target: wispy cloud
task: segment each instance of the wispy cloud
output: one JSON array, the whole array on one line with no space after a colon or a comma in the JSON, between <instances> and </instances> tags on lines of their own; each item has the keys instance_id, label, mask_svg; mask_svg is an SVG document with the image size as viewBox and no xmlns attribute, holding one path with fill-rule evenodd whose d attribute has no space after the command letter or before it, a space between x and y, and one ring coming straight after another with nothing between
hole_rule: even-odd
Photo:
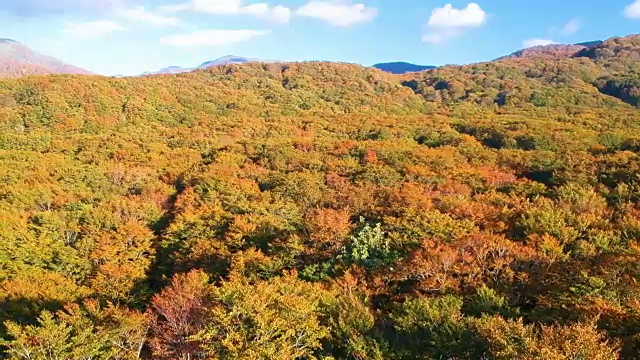
<instances>
[{"instance_id":1,"label":"wispy cloud","mask_svg":"<svg viewBox=\"0 0 640 360\"><path fill-rule=\"evenodd\" d=\"M422 36L423 42L432 43L439 43L460 35L468 28L476 28L484 25L487 19L487 13L476 3L469 3L466 7L458 9L451 4L448 4L443 7L434 9L427 23L428 32Z\"/></svg>"},{"instance_id":2,"label":"wispy cloud","mask_svg":"<svg viewBox=\"0 0 640 360\"><path fill-rule=\"evenodd\" d=\"M271 6L266 3L257 3L245 5L242 0L192 0L188 2L171 5L162 6L159 11L166 12L180 12L187 11L206 14L229 15L251 15L256 17L274 21L275 22L285 23L289 21L291 13L290 9L284 6L279 5L275 6Z\"/></svg>"},{"instance_id":3,"label":"wispy cloud","mask_svg":"<svg viewBox=\"0 0 640 360\"><path fill-rule=\"evenodd\" d=\"M372 21L378 14L378 10L374 8L368 7L364 4L360 3L352 4L349 0L325 1L320 1L312 0L296 10L296 15L306 17L314 18L322 20L334 26L343 27L351 26L359 23Z\"/></svg>"},{"instance_id":4,"label":"wispy cloud","mask_svg":"<svg viewBox=\"0 0 640 360\"><path fill-rule=\"evenodd\" d=\"M237 30L209 29L207 30L200 30L185 34L179 34L168 36L161 38L161 43L173 46L179 46L183 47L190 46L219 46L242 42L252 39L252 38L268 34L270 31L245 29Z\"/></svg>"},{"instance_id":5,"label":"wispy cloud","mask_svg":"<svg viewBox=\"0 0 640 360\"><path fill-rule=\"evenodd\" d=\"M125 9L118 11L118 15L123 18L135 22L139 22L147 24L158 27L167 27L176 26L180 23L177 18L154 13L147 10L142 6L138 6L130 9Z\"/></svg>"},{"instance_id":6,"label":"wispy cloud","mask_svg":"<svg viewBox=\"0 0 640 360\"><path fill-rule=\"evenodd\" d=\"M630 4L624 9L624 16L630 19L640 19L640 0L635 0L634 2Z\"/></svg>"},{"instance_id":7,"label":"wispy cloud","mask_svg":"<svg viewBox=\"0 0 640 360\"><path fill-rule=\"evenodd\" d=\"M580 20L576 19L571 19L563 26L561 30L562 34L567 35L572 35L577 33L580 29L582 24L581 24Z\"/></svg>"},{"instance_id":8,"label":"wispy cloud","mask_svg":"<svg viewBox=\"0 0 640 360\"><path fill-rule=\"evenodd\" d=\"M125 30L125 28L120 24L116 22L103 20L104 21L97 21L78 23L69 23L65 25L63 32L68 35L78 39L83 39L87 40L101 37L113 32Z\"/></svg>"}]
</instances>

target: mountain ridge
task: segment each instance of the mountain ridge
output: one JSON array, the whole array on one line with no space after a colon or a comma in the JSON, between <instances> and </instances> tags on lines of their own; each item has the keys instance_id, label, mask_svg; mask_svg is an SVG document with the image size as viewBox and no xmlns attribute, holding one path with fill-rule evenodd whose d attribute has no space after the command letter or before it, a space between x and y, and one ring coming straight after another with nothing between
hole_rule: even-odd
<instances>
[{"instance_id":1,"label":"mountain ridge","mask_svg":"<svg viewBox=\"0 0 640 360\"><path fill-rule=\"evenodd\" d=\"M89 71L66 63L58 59L35 51L20 42L10 39L4 38L0 40L0 78L12 78L31 75L66 74L74 74L93 75Z\"/></svg>"},{"instance_id":2,"label":"mountain ridge","mask_svg":"<svg viewBox=\"0 0 640 360\"><path fill-rule=\"evenodd\" d=\"M227 55L210 61L206 61L195 67L191 68L186 68L178 66L171 66L152 72L145 72L140 75L142 76L150 75L171 74L177 74L189 72L196 70L199 70L217 66L255 62L269 63L274 61L251 58L233 55Z\"/></svg>"},{"instance_id":3,"label":"mountain ridge","mask_svg":"<svg viewBox=\"0 0 640 360\"><path fill-rule=\"evenodd\" d=\"M171 66L152 72L144 72L140 76L166 74L178 74L198 70L206 69L210 67L221 66L226 65L241 64L253 62L260 63L275 63L281 61L271 60L266 60L254 58L250 58L233 55L227 55L214 60L204 62L198 66L193 68L185 68L178 66ZM389 73L398 75L413 72L417 72L437 68L436 66L426 65L419 65L407 62L397 61L398 62L379 63L370 67L375 68Z\"/></svg>"},{"instance_id":4,"label":"mountain ridge","mask_svg":"<svg viewBox=\"0 0 640 360\"><path fill-rule=\"evenodd\" d=\"M8 38L0 38L0 77L11 78L32 75L63 74L74 74L93 75L89 71L66 63L53 57L36 52L19 42ZM556 59L576 57L583 57L591 50L602 44L602 40L596 40L570 44L557 44L543 45L519 50L507 55L499 57L491 61L500 61L508 59ZM173 65L154 71L149 71L136 75L123 76L117 75L111 77L121 77L142 76L166 74L179 74L218 66L256 62L261 63L268 63L281 62L276 60L265 60L234 55L227 55L210 61L205 61L194 67L184 67ZM370 67L392 74L401 75L409 73L427 71L439 68L438 66L426 65L421 65L400 61L379 63Z\"/></svg>"},{"instance_id":5,"label":"mountain ridge","mask_svg":"<svg viewBox=\"0 0 640 360\"><path fill-rule=\"evenodd\" d=\"M549 58L568 57L574 56L584 50L595 47L603 43L600 39L594 41L590 41L571 44L554 44L542 45L521 49L510 54L495 59L494 61L516 58L536 58L540 59L544 58L549 59Z\"/></svg>"}]
</instances>

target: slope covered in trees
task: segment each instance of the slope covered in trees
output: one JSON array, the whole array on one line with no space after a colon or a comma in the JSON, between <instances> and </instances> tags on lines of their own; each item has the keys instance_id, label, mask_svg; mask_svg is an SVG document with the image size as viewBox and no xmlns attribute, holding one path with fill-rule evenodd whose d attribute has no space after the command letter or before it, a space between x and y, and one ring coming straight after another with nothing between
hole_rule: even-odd
<instances>
[{"instance_id":1,"label":"slope covered in trees","mask_svg":"<svg viewBox=\"0 0 640 360\"><path fill-rule=\"evenodd\" d=\"M578 105L588 107L610 106L614 97L635 106L639 104L640 58L640 35L633 35L623 38L614 38L590 47L578 46L562 46L554 45L532 49L518 56L503 58L493 62L468 65L459 67L451 66L416 74L406 75L404 83L429 101L449 103L464 101L487 105L543 106L562 107Z\"/></svg>"},{"instance_id":2,"label":"slope covered in trees","mask_svg":"<svg viewBox=\"0 0 640 360\"><path fill-rule=\"evenodd\" d=\"M487 359L637 359L640 352L639 269L640 113L630 100L600 84L637 78L637 37L610 40L579 56L539 61L507 59L492 63L438 69L400 77L353 65L320 63L229 65L184 74L122 79L78 76L28 77L0 82L0 314L3 356L12 359Z\"/></svg>"}]
</instances>

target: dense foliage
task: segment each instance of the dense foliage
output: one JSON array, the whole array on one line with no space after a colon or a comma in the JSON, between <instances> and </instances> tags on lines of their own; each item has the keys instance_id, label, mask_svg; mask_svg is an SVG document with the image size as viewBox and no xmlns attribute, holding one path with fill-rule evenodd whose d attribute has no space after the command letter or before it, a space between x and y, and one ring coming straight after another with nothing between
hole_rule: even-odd
<instances>
[{"instance_id":1,"label":"dense foliage","mask_svg":"<svg viewBox=\"0 0 640 360\"><path fill-rule=\"evenodd\" d=\"M607 40L585 55L533 61L524 57L462 67L449 67L400 77L353 65L320 63L230 65L186 74L121 79L80 76L31 77L0 81L0 313L3 356L12 359L640 359L640 113L631 99L637 97L639 37Z\"/></svg>"}]
</instances>

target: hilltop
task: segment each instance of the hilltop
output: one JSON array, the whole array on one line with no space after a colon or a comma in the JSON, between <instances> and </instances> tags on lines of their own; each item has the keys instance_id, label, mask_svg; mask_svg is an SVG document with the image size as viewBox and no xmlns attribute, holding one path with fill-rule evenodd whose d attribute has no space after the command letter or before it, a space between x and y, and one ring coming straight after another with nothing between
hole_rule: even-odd
<instances>
[{"instance_id":1,"label":"hilltop","mask_svg":"<svg viewBox=\"0 0 640 360\"><path fill-rule=\"evenodd\" d=\"M18 77L28 75L61 74L82 74L89 75L91 72L67 64L55 58L38 53L18 42L10 39L0 39L0 77L8 78L9 77Z\"/></svg>"}]
</instances>

